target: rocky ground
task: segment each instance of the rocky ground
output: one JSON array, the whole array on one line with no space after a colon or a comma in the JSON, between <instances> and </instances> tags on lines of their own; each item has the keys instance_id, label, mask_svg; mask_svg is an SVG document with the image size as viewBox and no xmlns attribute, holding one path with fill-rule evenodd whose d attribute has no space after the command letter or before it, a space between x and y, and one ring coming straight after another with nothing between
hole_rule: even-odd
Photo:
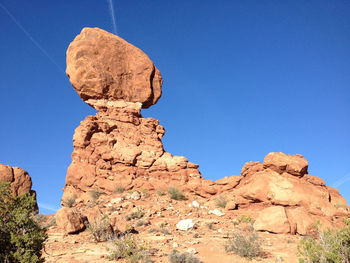
<instances>
[{"instance_id":1,"label":"rocky ground","mask_svg":"<svg viewBox=\"0 0 350 263\"><path fill-rule=\"evenodd\" d=\"M154 262L169 262L169 254L175 249L181 252L189 252L194 254L203 262L297 262L297 245L301 237L297 235L285 234L275 234L267 232L259 232L258 236L262 243L262 251L258 257L250 261L234 253L225 253L225 246L234 231L240 231L248 236L262 206L252 207L247 210L231 210L230 206L223 207L225 203L225 197L217 198L208 201L204 198L193 199L190 195L187 200L172 200L168 193L156 193L150 194L144 190L139 190L113 194L109 202L105 203L107 197L101 196L95 201L91 200L89 216L104 214L115 219L118 227L115 232L124 232L131 229L138 244L144 245L150 249L151 257ZM52 226L48 229L49 238L46 243L44 256L46 262L108 262L109 249L114 246L111 241L98 242L94 241L91 232L87 229L73 235L69 235L56 226ZM185 230L178 230L177 225L182 219L190 219L194 224L192 228L190 224L183 226Z\"/></svg>"}]
</instances>

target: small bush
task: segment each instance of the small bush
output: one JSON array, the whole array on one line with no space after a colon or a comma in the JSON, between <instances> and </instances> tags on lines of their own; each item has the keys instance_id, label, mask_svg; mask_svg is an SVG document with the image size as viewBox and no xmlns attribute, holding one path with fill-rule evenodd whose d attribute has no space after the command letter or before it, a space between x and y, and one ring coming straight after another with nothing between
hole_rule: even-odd
<instances>
[{"instance_id":1,"label":"small bush","mask_svg":"<svg viewBox=\"0 0 350 263\"><path fill-rule=\"evenodd\" d=\"M117 186L114 190L113 192L116 193L123 193L125 190L126 189L122 186Z\"/></svg>"},{"instance_id":2,"label":"small bush","mask_svg":"<svg viewBox=\"0 0 350 263\"><path fill-rule=\"evenodd\" d=\"M140 227L141 226L145 226L150 224L149 221L146 221L142 219L141 219L137 221L136 226Z\"/></svg>"},{"instance_id":3,"label":"small bush","mask_svg":"<svg viewBox=\"0 0 350 263\"><path fill-rule=\"evenodd\" d=\"M113 229L107 216L100 216L99 218L95 218L95 222L89 222L87 226L87 229L91 234L94 240L94 241L99 242L107 241L109 239L113 236Z\"/></svg>"},{"instance_id":4,"label":"small bush","mask_svg":"<svg viewBox=\"0 0 350 263\"><path fill-rule=\"evenodd\" d=\"M149 231L149 233L161 233L165 235L169 235L171 233L168 228L164 227L153 227L155 228L150 228Z\"/></svg>"},{"instance_id":5,"label":"small bush","mask_svg":"<svg viewBox=\"0 0 350 263\"><path fill-rule=\"evenodd\" d=\"M56 225L56 218L54 217L52 217L50 221L46 223L45 228L48 228L52 226Z\"/></svg>"},{"instance_id":6,"label":"small bush","mask_svg":"<svg viewBox=\"0 0 350 263\"><path fill-rule=\"evenodd\" d=\"M191 254L186 252L182 253L176 250L173 250L169 256L169 259L170 263L201 263L201 260L195 256Z\"/></svg>"},{"instance_id":7,"label":"small bush","mask_svg":"<svg viewBox=\"0 0 350 263\"><path fill-rule=\"evenodd\" d=\"M174 187L169 187L168 189L168 193L171 199L178 200L187 200L187 199L184 195L178 188Z\"/></svg>"},{"instance_id":8,"label":"small bush","mask_svg":"<svg viewBox=\"0 0 350 263\"><path fill-rule=\"evenodd\" d=\"M138 245L135 240L131 235L127 235L122 237L111 240L111 245L109 249L110 252L109 259L114 260L124 259L128 262L133 263L143 262L146 263L153 262L150 257L149 252L146 247Z\"/></svg>"},{"instance_id":9,"label":"small bush","mask_svg":"<svg viewBox=\"0 0 350 263\"><path fill-rule=\"evenodd\" d=\"M75 193L73 196L65 200L63 200L63 205L69 207L73 207L76 201L77 196Z\"/></svg>"},{"instance_id":10,"label":"small bush","mask_svg":"<svg viewBox=\"0 0 350 263\"><path fill-rule=\"evenodd\" d=\"M133 219L141 219L144 215L144 211L143 213L142 209L138 208L137 210L132 212L124 218L128 221L129 221Z\"/></svg>"},{"instance_id":11,"label":"small bush","mask_svg":"<svg viewBox=\"0 0 350 263\"><path fill-rule=\"evenodd\" d=\"M211 230L214 230L215 228L213 223L209 223L208 225L207 223L207 227Z\"/></svg>"},{"instance_id":12,"label":"small bush","mask_svg":"<svg viewBox=\"0 0 350 263\"><path fill-rule=\"evenodd\" d=\"M99 199L99 198L101 194L101 192L96 189L94 189L90 191L90 195L94 203L95 202Z\"/></svg>"},{"instance_id":13,"label":"small bush","mask_svg":"<svg viewBox=\"0 0 350 263\"><path fill-rule=\"evenodd\" d=\"M164 196L165 195L164 191L163 191L160 189L157 190L157 195L160 196Z\"/></svg>"},{"instance_id":14,"label":"small bush","mask_svg":"<svg viewBox=\"0 0 350 263\"><path fill-rule=\"evenodd\" d=\"M216 200L216 205L222 208L225 208L227 204L228 201L227 201L226 197L222 196L219 196Z\"/></svg>"},{"instance_id":15,"label":"small bush","mask_svg":"<svg viewBox=\"0 0 350 263\"><path fill-rule=\"evenodd\" d=\"M228 254L229 253L233 252L243 257L245 257L251 259L258 256L261 252L261 242L256 232L249 232L245 235L244 236L242 232L235 231L237 232L234 232L232 237L228 239L227 243L225 245L225 250Z\"/></svg>"},{"instance_id":16,"label":"small bush","mask_svg":"<svg viewBox=\"0 0 350 263\"><path fill-rule=\"evenodd\" d=\"M340 229L334 230L327 230L321 231L319 222L315 224L316 234L317 232L317 238L308 237L301 239L298 246L299 262L302 263L350 263L350 220L343 220L346 226Z\"/></svg>"},{"instance_id":17,"label":"small bush","mask_svg":"<svg viewBox=\"0 0 350 263\"><path fill-rule=\"evenodd\" d=\"M241 215L241 216L238 221L240 222L238 223L254 223L254 220L248 215L249 216L245 215Z\"/></svg>"},{"instance_id":18,"label":"small bush","mask_svg":"<svg viewBox=\"0 0 350 263\"><path fill-rule=\"evenodd\" d=\"M22 263L37 263L43 261L40 259L44 241L47 239L46 229L41 227L32 215L36 208L35 196L28 193L14 198L11 193L10 183L5 183L1 182L0 185L0 262L11 263L9 262Z\"/></svg>"}]
</instances>

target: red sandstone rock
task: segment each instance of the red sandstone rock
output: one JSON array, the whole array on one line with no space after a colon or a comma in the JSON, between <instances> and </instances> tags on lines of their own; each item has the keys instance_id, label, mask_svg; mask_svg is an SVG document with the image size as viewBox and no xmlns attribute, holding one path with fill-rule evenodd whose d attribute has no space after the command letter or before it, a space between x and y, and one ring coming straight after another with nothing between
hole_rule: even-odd
<instances>
[{"instance_id":1,"label":"red sandstone rock","mask_svg":"<svg viewBox=\"0 0 350 263\"><path fill-rule=\"evenodd\" d=\"M263 164L264 168L269 168L281 174L281 173L286 172L293 175L298 176L302 176L307 173L308 165L308 163L306 159L301 155L297 154L293 156L284 154L284 153L279 152L277 153L269 153L264 159L264 160Z\"/></svg>"},{"instance_id":2,"label":"red sandstone rock","mask_svg":"<svg viewBox=\"0 0 350 263\"><path fill-rule=\"evenodd\" d=\"M0 165L0 181L3 182L10 182L11 184L12 194L15 196L19 196L25 193L33 193L35 192L31 190L32 185L32 181L31 178L28 173L24 170L18 167L13 167L1 164Z\"/></svg>"},{"instance_id":3,"label":"red sandstone rock","mask_svg":"<svg viewBox=\"0 0 350 263\"><path fill-rule=\"evenodd\" d=\"M259 162L251 162L253 161L246 163L241 170L241 176L246 176L257 173L258 172L263 170L264 169L263 164L262 164Z\"/></svg>"},{"instance_id":4,"label":"red sandstone rock","mask_svg":"<svg viewBox=\"0 0 350 263\"><path fill-rule=\"evenodd\" d=\"M76 233L84 229L85 227L83 220L79 212L71 208L63 207L56 212L56 221L57 225L60 229L64 230L65 233L69 234Z\"/></svg>"},{"instance_id":5,"label":"red sandstone rock","mask_svg":"<svg viewBox=\"0 0 350 263\"><path fill-rule=\"evenodd\" d=\"M90 105L96 108L101 108L96 104L120 100L131 102L141 102L143 108L147 108L156 103L161 95L161 91L162 79L160 73L148 56L139 49L119 37L98 28L84 28L69 46L67 53L67 67L66 71L72 84L81 98Z\"/></svg>"},{"instance_id":6,"label":"red sandstone rock","mask_svg":"<svg viewBox=\"0 0 350 263\"><path fill-rule=\"evenodd\" d=\"M226 207L227 215L235 210L254 211L259 214L255 225L256 229L279 233L293 233L306 234L312 221L319 219L327 224L337 217L349 214L346 202L337 191L326 186L322 179L307 174L308 162L300 155L287 155L283 153L271 153L266 156L263 163L257 162L249 162L244 165L239 176L225 177L216 181L204 180L198 169L198 165L190 162L184 156L175 156L165 151L161 140L166 132L156 119L141 117L141 108L147 108L156 102L160 95L161 77L153 64L144 53L118 37L98 29L84 29L80 35L72 42L67 52L67 72L73 85L83 100L100 111L94 116L87 116L76 130L73 139L72 163L68 168L64 190L63 201L76 195L75 210L61 210L58 214L61 219L60 227L71 233L82 229L81 221L82 215L91 221L95 216L103 213L99 207L90 211L85 208L92 203L91 190L95 189L104 195L100 202L106 207L110 207L112 196L116 189L122 187L126 189L146 189L153 194L158 190L165 192L171 186L179 188L187 197L199 196L208 199L214 200L223 193L229 201ZM118 213L109 214L109 218L115 227L126 226L125 219L120 217ZM131 209L134 205L131 200L121 206L119 211ZM185 206L184 214L199 212ZM3 178L12 178L4 167ZM150 216L164 211L150 209ZM340 210L335 207L340 204L346 208Z\"/></svg>"},{"instance_id":7,"label":"red sandstone rock","mask_svg":"<svg viewBox=\"0 0 350 263\"><path fill-rule=\"evenodd\" d=\"M255 222L254 223L254 229L260 231L269 231L269 232L281 234L282 233L289 233L290 231L290 225L286 215L284 207L280 206L273 206L265 209L260 212L259 216Z\"/></svg>"}]
</instances>

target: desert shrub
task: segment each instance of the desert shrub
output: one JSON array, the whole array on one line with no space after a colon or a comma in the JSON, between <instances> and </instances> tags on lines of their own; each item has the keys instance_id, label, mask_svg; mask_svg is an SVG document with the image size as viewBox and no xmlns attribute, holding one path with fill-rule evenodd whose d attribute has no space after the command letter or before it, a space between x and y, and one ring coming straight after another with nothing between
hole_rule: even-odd
<instances>
[{"instance_id":1,"label":"desert shrub","mask_svg":"<svg viewBox=\"0 0 350 263\"><path fill-rule=\"evenodd\" d=\"M215 229L214 224L212 223L208 223L207 225L208 229L213 230Z\"/></svg>"},{"instance_id":2,"label":"desert shrub","mask_svg":"<svg viewBox=\"0 0 350 263\"><path fill-rule=\"evenodd\" d=\"M239 223L254 223L254 219L253 219L248 215L249 216L245 215L241 215L239 219L238 220Z\"/></svg>"},{"instance_id":3,"label":"desert shrub","mask_svg":"<svg viewBox=\"0 0 350 263\"><path fill-rule=\"evenodd\" d=\"M195 256L191 254L186 252L182 253L176 250L173 250L169 256L169 259L170 263L201 263L201 260Z\"/></svg>"},{"instance_id":4,"label":"desert shrub","mask_svg":"<svg viewBox=\"0 0 350 263\"><path fill-rule=\"evenodd\" d=\"M171 199L178 200L187 200L187 199L184 195L178 188L174 187L169 187L168 189L168 193Z\"/></svg>"},{"instance_id":5,"label":"desert shrub","mask_svg":"<svg viewBox=\"0 0 350 263\"><path fill-rule=\"evenodd\" d=\"M145 226L150 224L149 221L143 220L145 219L141 219L137 221L136 226L140 227L141 226Z\"/></svg>"},{"instance_id":6,"label":"desert shrub","mask_svg":"<svg viewBox=\"0 0 350 263\"><path fill-rule=\"evenodd\" d=\"M164 196L165 195L164 191L163 191L160 189L157 190L157 195L160 196Z\"/></svg>"},{"instance_id":7,"label":"desert shrub","mask_svg":"<svg viewBox=\"0 0 350 263\"><path fill-rule=\"evenodd\" d=\"M216 200L216 205L222 208L225 208L227 204L228 201L227 201L226 197L222 196L219 196Z\"/></svg>"},{"instance_id":8,"label":"desert shrub","mask_svg":"<svg viewBox=\"0 0 350 263\"><path fill-rule=\"evenodd\" d=\"M52 226L56 225L56 218L53 216L50 220L50 221L46 223L45 228L48 228Z\"/></svg>"},{"instance_id":9,"label":"desert shrub","mask_svg":"<svg viewBox=\"0 0 350 263\"><path fill-rule=\"evenodd\" d=\"M95 202L99 199L99 198L101 194L101 192L96 189L94 189L90 191L90 195L94 203Z\"/></svg>"},{"instance_id":10,"label":"desert shrub","mask_svg":"<svg viewBox=\"0 0 350 263\"><path fill-rule=\"evenodd\" d=\"M165 235L169 235L170 233L169 229L165 227L154 227L149 229L149 233L161 233Z\"/></svg>"},{"instance_id":11,"label":"desert shrub","mask_svg":"<svg viewBox=\"0 0 350 263\"><path fill-rule=\"evenodd\" d=\"M144 211L143 213L142 209L139 208L135 211L133 211L124 218L128 221L129 221L133 219L141 219L144 215Z\"/></svg>"},{"instance_id":12,"label":"desert shrub","mask_svg":"<svg viewBox=\"0 0 350 263\"><path fill-rule=\"evenodd\" d=\"M249 258L250 259L256 257L260 254L261 250L261 241L258 236L256 232L252 231L250 232L246 232L244 235L242 232L236 231L234 231L232 237L230 237L225 245L225 251L228 253L235 253L243 257Z\"/></svg>"},{"instance_id":13,"label":"desert shrub","mask_svg":"<svg viewBox=\"0 0 350 263\"><path fill-rule=\"evenodd\" d=\"M111 240L110 241L111 244L108 250L109 250L109 259L114 260L124 259L128 262L133 263L140 263L138 262L148 263L153 262L150 257L149 252L149 251L146 247L138 245L135 240L131 235L127 235L119 238L115 238Z\"/></svg>"},{"instance_id":14,"label":"desert shrub","mask_svg":"<svg viewBox=\"0 0 350 263\"><path fill-rule=\"evenodd\" d=\"M318 223L315 224L315 228L317 233L317 237L315 238L309 236L301 239L298 245L299 262L302 263L350 263L350 219L344 221L345 227L335 230L330 230L330 229L322 231L320 229L320 224Z\"/></svg>"},{"instance_id":15,"label":"desert shrub","mask_svg":"<svg viewBox=\"0 0 350 263\"><path fill-rule=\"evenodd\" d=\"M113 192L116 193L123 193L125 190L126 189L122 186L117 186L114 190Z\"/></svg>"},{"instance_id":16,"label":"desert shrub","mask_svg":"<svg viewBox=\"0 0 350 263\"><path fill-rule=\"evenodd\" d=\"M105 241L109 239L113 236L113 229L107 216L101 216L97 218L96 217L94 222L89 222L87 225L87 229L91 234L95 242L101 242Z\"/></svg>"},{"instance_id":17,"label":"desert shrub","mask_svg":"<svg viewBox=\"0 0 350 263\"><path fill-rule=\"evenodd\" d=\"M35 221L39 224L43 223L46 219L46 216L43 214L37 214L33 213L32 216Z\"/></svg>"},{"instance_id":18,"label":"desert shrub","mask_svg":"<svg viewBox=\"0 0 350 263\"><path fill-rule=\"evenodd\" d=\"M75 193L74 195L64 200L63 201L63 205L69 207L73 207L76 201L77 196Z\"/></svg>"},{"instance_id":19,"label":"desert shrub","mask_svg":"<svg viewBox=\"0 0 350 263\"><path fill-rule=\"evenodd\" d=\"M40 259L44 241L47 239L46 230L40 226L33 216L33 212L36 208L35 196L28 193L17 197L12 197L9 183L0 183L0 262L8 263L33 263L42 262Z\"/></svg>"}]
</instances>

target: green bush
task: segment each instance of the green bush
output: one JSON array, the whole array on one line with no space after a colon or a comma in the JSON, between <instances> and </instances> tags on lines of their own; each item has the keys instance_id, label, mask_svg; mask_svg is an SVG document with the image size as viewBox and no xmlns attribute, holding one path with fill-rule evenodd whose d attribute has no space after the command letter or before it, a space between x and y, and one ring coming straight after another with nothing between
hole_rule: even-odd
<instances>
[{"instance_id":1,"label":"green bush","mask_svg":"<svg viewBox=\"0 0 350 263\"><path fill-rule=\"evenodd\" d=\"M109 254L109 259L114 260L124 259L128 262L133 263L140 263L138 262L148 263L153 262L150 257L148 249L146 247L138 245L135 240L131 235L127 235L122 237L111 240L111 245L109 249L110 255Z\"/></svg>"},{"instance_id":2,"label":"green bush","mask_svg":"<svg viewBox=\"0 0 350 263\"><path fill-rule=\"evenodd\" d=\"M168 193L171 199L178 200L187 200L187 199L184 195L178 188L174 187L169 187L168 189Z\"/></svg>"},{"instance_id":3,"label":"green bush","mask_svg":"<svg viewBox=\"0 0 350 263\"><path fill-rule=\"evenodd\" d=\"M170 263L201 263L201 260L199 259L195 256L191 254L186 252L182 253L176 250L173 250L169 256L169 259Z\"/></svg>"},{"instance_id":4,"label":"green bush","mask_svg":"<svg viewBox=\"0 0 350 263\"><path fill-rule=\"evenodd\" d=\"M28 193L18 197L12 197L11 194L10 184L1 182L0 187L0 262L9 263L33 263L42 262L40 259L44 241L47 239L46 230L42 228L34 217L33 212L36 208L35 196Z\"/></svg>"},{"instance_id":5,"label":"green bush","mask_svg":"<svg viewBox=\"0 0 350 263\"><path fill-rule=\"evenodd\" d=\"M258 236L256 232L252 231L253 232L249 232L244 235L242 232L236 231L237 232L233 232L233 236L229 238L226 244L225 245L225 250L228 254L229 253L233 252L243 257L245 257L251 259L258 256L261 252L261 241Z\"/></svg>"},{"instance_id":6,"label":"green bush","mask_svg":"<svg viewBox=\"0 0 350 263\"><path fill-rule=\"evenodd\" d=\"M308 237L301 239L298 246L299 262L302 263L350 263L350 219L343 221L347 225L341 229L335 230L327 230L321 231L319 222L315 224L317 236L316 238Z\"/></svg>"}]
</instances>

